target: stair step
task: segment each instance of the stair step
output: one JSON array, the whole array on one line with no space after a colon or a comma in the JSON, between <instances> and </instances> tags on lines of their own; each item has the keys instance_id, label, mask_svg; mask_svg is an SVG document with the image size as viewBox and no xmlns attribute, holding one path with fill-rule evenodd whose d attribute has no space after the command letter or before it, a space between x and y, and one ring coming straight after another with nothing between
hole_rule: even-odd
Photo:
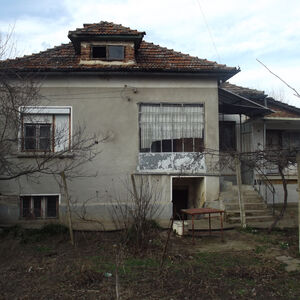
<instances>
[{"instance_id":1,"label":"stair step","mask_svg":"<svg viewBox=\"0 0 300 300\"><path fill-rule=\"evenodd\" d=\"M247 216L266 216L272 213L267 210L263 209L261 210L245 210L246 217ZM236 215L234 216L239 216L240 214L240 210L226 210L226 215L229 217Z\"/></svg>"},{"instance_id":2,"label":"stair step","mask_svg":"<svg viewBox=\"0 0 300 300\"><path fill-rule=\"evenodd\" d=\"M264 203L262 199L258 198L253 198L247 199L249 198L243 198L245 204L246 203ZM231 199L223 199L225 206L228 202L228 204L235 203L239 203L239 202L237 198L233 198Z\"/></svg>"},{"instance_id":3,"label":"stair step","mask_svg":"<svg viewBox=\"0 0 300 300\"><path fill-rule=\"evenodd\" d=\"M246 216L246 222L252 222L250 221L261 222L269 221L273 220L273 216L271 215L266 215L262 216ZM240 222L240 217L229 217L227 220L227 222L232 223L236 223Z\"/></svg>"},{"instance_id":4,"label":"stair step","mask_svg":"<svg viewBox=\"0 0 300 300\"><path fill-rule=\"evenodd\" d=\"M246 203L244 204L245 210L256 210L265 209L267 208L266 204L262 203ZM239 203L227 203L229 204L225 204L225 210L239 210Z\"/></svg>"}]
</instances>

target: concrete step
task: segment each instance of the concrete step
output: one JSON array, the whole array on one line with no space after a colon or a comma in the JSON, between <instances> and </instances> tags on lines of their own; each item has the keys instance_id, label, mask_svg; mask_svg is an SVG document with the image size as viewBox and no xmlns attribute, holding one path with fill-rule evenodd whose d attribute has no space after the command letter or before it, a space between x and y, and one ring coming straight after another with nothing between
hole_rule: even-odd
<instances>
[{"instance_id":1,"label":"concrete step","mask_svg":"<svg viewBox=\"0 0 300 300\"><path fill-rule=\"evenodd\" d=\"M244 204L245 208L245 210L255 210L266 209L267 207L268 206L264 203L254 202L248 202ZM239 210L239 203L237 202L233 202L229 203L225 203L225 210Z\"/></svg>"},{"instance_id":2,"label":"concrete step","mask_svg":"<svg viewBox=\"0 0 300 300\"><path fill-rule=\"evenodd\" d=\"M245 197L243 199L245 204L246 203L264 203L262 199L260 198L249 198ZM225 205L228 203L228 204L235 203L239 203L238 198L234 198L230 199L226 199L224 200L222 199Z\"/></svg>"},{"instance_id":3,"label":"concrete step","mask_svg":"<svg viewBox=\"0 0 300 300\"><path fill-rule=\"evenodd\" d=\"M263 209L261 210L247 210L245 211L246 217L249 216L267 216L271 214L271 212L267 210ZM232 217L238 217L240 214L240 210L226 210L226 213L227 217L231 218Z\"/></svg>"},{"instance_id":4,"label":"concrete step","mask_svg":"<svg viewBox=\"0 0 300 300\"><path fill-rule=\"evenodd\" d=\"M246 216L246 222L269 222L273 220L273 216L271 215L264 215L262 216ZM240 221L240 217L231 217L226 219L226 221L229 223L239 223Z\"/></svg>"}]
</instances>

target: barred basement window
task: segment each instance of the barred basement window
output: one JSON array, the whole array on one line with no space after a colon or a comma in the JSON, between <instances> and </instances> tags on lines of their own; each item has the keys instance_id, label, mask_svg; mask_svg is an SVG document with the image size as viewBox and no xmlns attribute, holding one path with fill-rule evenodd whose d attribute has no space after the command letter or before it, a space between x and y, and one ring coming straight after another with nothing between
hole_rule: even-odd
<instances>
[{"instance_id":1,"label":"barred basement window","mask_svg":"<svg viewBox=\"0 0 300 300\"><path fill-rule=\"evenodd\" d=\"M140 104L139 111L140 144L140 152L199 152L203 151L204 145L204 108L202 104L167 104L161 103L159 104Z\"/></svg>"},{"instance_id":2,"label":"barred basement window","mask_svg":"<svg viewBox=\"0 0 300 300\"><path fill-rule=\"evenodd\" d=\"M21 196L20 199L20 204L21 212L20 214L22 218L28 218L32 219L41 218L45 219L46 218L58 218L59 199L59 195L47 195L43 196L37 195L39 196Z\"/></svg>"}]
</instances>

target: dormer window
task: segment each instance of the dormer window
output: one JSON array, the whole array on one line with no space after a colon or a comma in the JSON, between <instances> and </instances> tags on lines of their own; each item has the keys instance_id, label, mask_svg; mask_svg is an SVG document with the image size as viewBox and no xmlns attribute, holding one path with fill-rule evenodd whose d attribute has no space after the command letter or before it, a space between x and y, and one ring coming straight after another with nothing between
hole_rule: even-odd
<instances>
[{"instance_id":1,"label":"dormer window","mask_svg":"<svg viewBox=\"0 0 300 300\"><path fill-rule=\"evenodd\" d=\"M108 45L106 46L92 46L91 57L93 59L110 60L118 60L116 61L124 60L124 46Z\"/></svg>"}]
</instances>

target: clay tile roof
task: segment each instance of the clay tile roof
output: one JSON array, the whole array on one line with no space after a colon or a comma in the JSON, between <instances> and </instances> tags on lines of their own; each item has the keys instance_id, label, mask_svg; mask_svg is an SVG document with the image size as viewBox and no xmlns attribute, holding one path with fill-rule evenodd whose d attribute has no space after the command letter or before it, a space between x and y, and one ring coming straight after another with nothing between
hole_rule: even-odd
<instances>
[{"instance_id":1,"label":"clay tile roof","mask_svg":"<svg viewBox=\"0 0 300 300\"><path fill-rule=\"evenodd\" d=\"M257 90L235 85L228 82L223 82L220 87L231 92L246 98L253 100L258 99L262 99L262 100L268 96L264 93L264 91Z\"/></svg>"},{"instance_id":2,"label":"clay tile roof","mask_svg":"<svg viewBox=\"0 0 300 300\"><path fill-rule=\"evenodd\" d=\"M125 27L120 24L115 24L110 22L102 21L99 23L87 24L83 24L84 28L77 28L77 29L73 31L69 31L69 35L74 34L102 35L144 35L145 33L146 32L142 32Z\"/></svg>"},{"instance_id":3,"label":"clay tile roof","mask_svg":"<svg viewBox=\"0 0 300 300\"><path fill-rule=\"evenodd\" d=\"M13 59L0 62L0 68L15 69L19 71L56 71L60 72L69 71L99 71L154 72L189 73L203 74L219 78L219 79L226 80L239 72L239 69L203 59L178 52L148 42L142 41L136 50L135 57L135 63L131 64L80 64L80 54L76 54L73 43L64 44L45 51L20 58ZM106 22L102 22L98 24L85 24L82 29L78 29L74 32L85 30L89 30L89 32L95 32L95 34L104 33L110 35L113 31L117 34L144 34L140 32L115 24Z\"/></svg>"},{"instance_id":4,"label":"clay tile roof","mask_svg":"<svg viewBox=\"0 0 300 300\"><path fill-rule=\"evenodd\" d=\"M262 91L257 90L235 85L228 82L220 84L220 87L231 92L236 94L254 101L262 105L265 105L265 100L266 98L267 107L273 110L275 112L267 116L270 117L300 117L300 108L296 107L270 97Z\"/></svg>"}]
</instances>

